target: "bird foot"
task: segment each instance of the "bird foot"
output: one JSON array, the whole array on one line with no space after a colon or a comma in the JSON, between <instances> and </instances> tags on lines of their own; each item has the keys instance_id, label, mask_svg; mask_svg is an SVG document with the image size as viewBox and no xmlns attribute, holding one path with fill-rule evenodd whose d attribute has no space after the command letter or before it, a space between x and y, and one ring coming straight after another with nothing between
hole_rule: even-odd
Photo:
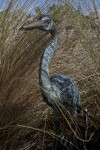
<instances>
[{"instance_id":1,"label":"bird foot","mask_svg":"<svg viewBox=\"0 0 100 150\"><path fill-rule=\"evenodd\" d=\"M62 138L58 138L60 139L56 141L56 146L55 150L70 150L70 147L71 143L68 138L68 136L62 136Z\"/></svg>"}]
</instances>

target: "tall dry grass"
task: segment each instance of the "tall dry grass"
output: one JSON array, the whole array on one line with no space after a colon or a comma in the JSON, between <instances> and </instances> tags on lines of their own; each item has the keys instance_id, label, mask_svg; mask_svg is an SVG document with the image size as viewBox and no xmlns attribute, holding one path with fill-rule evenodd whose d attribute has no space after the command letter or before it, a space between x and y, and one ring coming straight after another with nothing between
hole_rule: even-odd
<instances>
[{"instance_id":1,"label":"tall dry grass","mask_svg":"<svg viewBox=\"0 0 100 150\"><path fill-rule=\"evenodd\" d=\"M10 0L6 2L5 9L0 16L0 150L31 149L53 149L55 125L52 110L43 100L40 89L39 82L39 63L41 55L46 45L50 42L51 38L49 34L35 30L33 31L24 32L19 30L21 25L29 21L29 16L27 13L34 11L40 1L26 1L25 0L23 4L20 0ZM99 140L99 135L100 101L100 42L100 26L99 22L96 26L95 20L93 15L88 16L84 16L80 11L75 9L77 5L75 0L73 4L69 1L57 1L56 5L51 12L48 10L53 1L48 0L41 3L41 13L51 14L58 22L56 22L59 35L59 48L50 65L50 69L51 75L57 73L61 73L67 75L73 79L78 85L81 93L82 103L82 111L79 117L78 125L79 125L80 134L78 135L80 144L81 147L83 137L81 129L84 130L84 123L83 112L84 108L87 108L89 112L89 138L94 131L92 139L92 144L96 143L97 145ZM61 128L62 134L68 134L69 136L72 134L72 130L71 126L73 122L68 114L62 116ZM82 1L80 1L81 5L87 9L92 15L92 11L89 5L85 0L84 2L84 6ZM40 14L36 14L36 15L30 18L34 21ZM93 0L93 4L97 15L97 8ZM2 0L1 4L3 5L4 1Z\"/></svg>"}]
</instances>

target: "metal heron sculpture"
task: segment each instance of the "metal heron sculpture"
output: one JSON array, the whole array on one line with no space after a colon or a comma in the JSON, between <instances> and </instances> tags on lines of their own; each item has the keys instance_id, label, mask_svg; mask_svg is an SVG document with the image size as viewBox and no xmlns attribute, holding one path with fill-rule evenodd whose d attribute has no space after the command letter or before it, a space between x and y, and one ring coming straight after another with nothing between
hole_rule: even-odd
<instances>
[{"instance_id":1,"label":"metal heron sculpture","mask_svg":"<svg viewBox=\"0 0 100 150\"><path fill-rule=\"evenodd\" d=\"M44 52L41 58L40 67L40 75L39 79L41 88L45 102L50 106L53 108L55 116L56 116L57 128L57 135L59 135L60 117L61 113L58 107L59 104L63 105L69 112L74 118L77 118L77 113L79 108L80 110L81 106L81 102L80 93L78 87L74 81L70 78L62 74L57 74L50 77L49 74L49 66L51 59L54 55L57 50L58 46L58 33L56 27L55 22L53 18L47 15L43 15L39 17L35 22L27 24L22 26L22 29L26 30L37 29L47 31L51 34L52 38L52 40L50 44L46 47ZM57 149L56 147L55 149Z\"/></svg>"}]
</instances>

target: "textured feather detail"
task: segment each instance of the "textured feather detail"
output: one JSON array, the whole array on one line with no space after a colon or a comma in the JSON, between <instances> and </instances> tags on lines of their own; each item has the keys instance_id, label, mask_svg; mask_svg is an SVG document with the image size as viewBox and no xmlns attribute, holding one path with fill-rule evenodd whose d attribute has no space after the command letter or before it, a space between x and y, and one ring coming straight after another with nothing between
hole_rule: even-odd
<instances>
[{"instance_id":1,"label":"textured feather detail","mask_svg":"<svg viewBox=\"0 0 100 150\"><path fill-rule=\"evenodd\" d=\"M53 39L51 43L47 46L41 58L40 67L40 84L42 88L42 92L44 96L44 99L47 103L48 104L56 110L57 110L57 113L55 114L59 114L59 109L56 104L57 103L55 102L59 103L60 102L70 113L73 117L77 118L77 110L80 110L81 106L81 102L79 89L78 88L76 84L73 80L68 77L64 75L58 74L55 75L50 78L49 75L49 66L51 59L55 53L57 49L58 45L58 35L56 29L55 30L51 32Z\"/></svg>"}]
</instances>

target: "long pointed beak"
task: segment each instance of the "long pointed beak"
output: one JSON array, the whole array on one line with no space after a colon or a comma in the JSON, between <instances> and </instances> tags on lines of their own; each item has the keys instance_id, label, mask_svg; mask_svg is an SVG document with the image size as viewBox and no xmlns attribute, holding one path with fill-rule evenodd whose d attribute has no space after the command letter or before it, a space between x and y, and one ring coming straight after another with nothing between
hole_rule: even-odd
<instances>
[{"instance_id":1,"label":"long pointed beak","mask_svg":"<svg viewBox=\"0 0 100 150\"><path fill-rule=\"evenodd\" d=\"M47 25L44 21L38 20L35 21L35 22L27 24L22 26L21 29L26 30L36 29L46 27Z\"/></svg>"}]
</instances>

